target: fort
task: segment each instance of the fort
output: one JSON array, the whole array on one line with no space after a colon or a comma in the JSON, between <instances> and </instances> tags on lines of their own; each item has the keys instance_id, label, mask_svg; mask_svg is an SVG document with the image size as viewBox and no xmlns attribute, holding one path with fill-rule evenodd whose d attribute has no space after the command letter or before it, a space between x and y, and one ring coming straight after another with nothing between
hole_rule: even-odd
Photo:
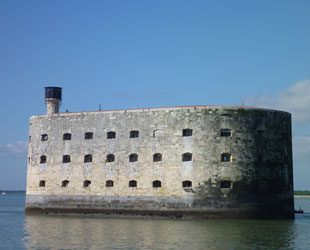
<instances>
[{"instance_id":1,"label":"fort","mask_svg":"<svg viewBox=\"0 0 310 250\"><path fill-rule=\"evenodd\" d=\"M59 113L59 104L62 99L62 89L55 87L45 87L45 97L48 114L30 117L26 199L25 213L88 213L117 216L127 215L136 216L164 216L181 218L294 218L292 145L291 126L291 114L283 111L240 106L196 106L84 112L71 112Z\"/></svg>"}]
</instances>

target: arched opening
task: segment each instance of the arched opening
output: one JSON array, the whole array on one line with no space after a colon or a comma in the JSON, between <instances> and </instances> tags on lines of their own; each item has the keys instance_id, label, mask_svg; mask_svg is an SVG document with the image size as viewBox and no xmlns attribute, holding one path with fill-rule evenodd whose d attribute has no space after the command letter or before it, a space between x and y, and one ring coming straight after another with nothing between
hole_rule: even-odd
<instances>
[{"instance_id":1,"label":"arched opening","mask_svg":"<svg viewBox=\"0 0 310 250\"><path fill-rule=\"evenodd\" d=\"M40 158L40 163L43 164L41 163L46 163L47 159L46 155L42 155Z\"/></svg>"},{"instance_id":2,"label":"arched opening","mask_svg":"<svg viewBox=\"0 0 310 250\"><path fill-rule=\"evenodd\" d=\"M115 155L113 154L108 154L106 158L106 162L114 162L115 160Z\"/></svg>"},{"instance_id":3,"label":"arched opening","mask_svg":"<svg viewBox=\"0 0 310 250\"><path fill-rule=\"evenodd\" d=\"M92 162L92 155L90 154L88 154L84 156L84 163Z\"/></svg>"},{"instance_id":4,"label":"arched opening","mask_svg":"<svg viewBox=\"0 0 310 250\"><path fill-rule=\"evenodd\" d=\"M153 155L153 162L157 162L162 161L162 155L159 153L157 153Z\"/></svg>"},{"instance_id":5,"label":"arched opening","mask_svg":"<svg viewBox=\"0 0 310 250\"><path fill-rule=\"evenodd\" d=\"M138 155L136 154L131 154L129 157L129 162L134 162L138 161Z\"/></svg>"},{"instance_id":6,"label":"arched opening","mask_svg":"<svg viewBox=\"0 0 310 250\"><path fill-rule=\"evenodd\" d=\"M69 163L70 161L70 155L63 155L63 157L62 162L65 163Z\"/></svg>"},{"instance_id":7,"label":"arched opening","mask_svg":"<svg viewBox=\"0 0 310 250\"><path fill-rule=\"evenodd\" d=\"M68 180L64 180L63 182L62 180L62 187L67 187L69 185L69 181Z\"/></svg>"},{"instance_id":8,"label":"arched opening","mask_svg":"<svg viewBox=\"0 0 310 250\"><path fill-rule=\"evenodd\" d=\"M129 183L129 187L137 187L137 181L135 180L130 180Z\"/></svg>"},{"instance_id":9,"label":"arched opening","mask_svg":"<svg viewBox=\"0 0 310 250\"><path fill-rule=\"evenodd\" d=\"M83 184L84 189L85 188L90 187L91 183L91 181L87 180L85 180Z\"/></svg>"},{"instance_id":10,"label":"arched opening","mask_svg":"<svg viewBox=\"0 0 310 250\"><path fill-rule=\"evenodd\" d=\"M192 154L190 153L184 153L182 156L182 160L183 162L186 161L192 161Z\"/></svg>"},{"instance_id":11,"label":"arched opening","mask_svg":"<svg viewBox=\"0 0 310 250\"><path fill-rule=\"evenodd\" d=\"M111 180L107 180L106 183L106 187L113 187L114 186L114 182Z\"/></svg>"},{"instance_id":12,"label":"arched opening","mask_svg":"<svg viewBox=\"0 0 310 250\"><path fill-rule=\"evenodd\" d=\"M41 137L41 141L47 141L48 139L48 135L46 134L42 134Z\"/></svg>"},{"instance_id":13,"label":"arched opening","mask_svg":"<svg viewBox=\"0 0 310 250\"><path fill-rule=\"evenodd\" d=\"M39 185L39 187L45 187L45 180L40 180Z\"/></svg>"},{"instance_id":14,"label":"arched opening","mask_svg":"<svg viewBox=\"0 0 310 250\"><path fill-rule=\"evenodd\" d=\"M154 181L153 182L153 188L160 188L161 186L161 181L157 180L156 180Z\"/></svg>"}]
</instances>

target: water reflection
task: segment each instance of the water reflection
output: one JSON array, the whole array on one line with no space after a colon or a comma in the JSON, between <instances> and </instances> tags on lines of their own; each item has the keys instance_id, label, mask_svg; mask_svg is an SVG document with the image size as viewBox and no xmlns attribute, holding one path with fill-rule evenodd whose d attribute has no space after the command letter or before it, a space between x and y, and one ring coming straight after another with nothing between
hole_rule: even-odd
<instances>
[{"instance_id":1,"label":"water reflection","mask_svg":"<svg viewBox=\"0 0 310 250\"><path fill-rule=\"evenodd\" d=\"M287 220L271 221L222 220L192 220L134 219L90 217L58 216L27 216L25 222L24 228L27 236L23 239L26 249L251 249L256 248L277 249L282 248L287 249L291 248L295 238L295 222Z\"/></svg>"}]
</instances>

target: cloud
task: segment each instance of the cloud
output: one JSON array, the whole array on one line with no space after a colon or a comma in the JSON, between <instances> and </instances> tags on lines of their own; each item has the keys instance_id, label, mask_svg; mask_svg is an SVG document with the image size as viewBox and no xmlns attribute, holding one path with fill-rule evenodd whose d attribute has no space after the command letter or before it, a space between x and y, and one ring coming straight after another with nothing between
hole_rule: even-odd
<instances>
[{"instance_id":1,"label":"cloud","mask_svg":"<svg viewBox=\"0 0 310 250\"><path fill-rule=\"evenodd\" d=\"M5 158L20 157L24 157L27 152L28 148L28 142L26 141L16 141L16 142L3 145L0 144L0 158Z\"/></svg>"},{"instance_id":2,"label":"cloud","mask_svg":"<svg viewBox=\"0 0 310 250\"><path fill-rule=\"evenodd\" d=\"M269 94L262 94L256 97L245 98L246 105L250 105L268 108L275 109L283 110L292 113L293 121L297 123L306 123L310 122L310 80L304 80L297 83L273 96Z\"/></svg>"}]
</instances>

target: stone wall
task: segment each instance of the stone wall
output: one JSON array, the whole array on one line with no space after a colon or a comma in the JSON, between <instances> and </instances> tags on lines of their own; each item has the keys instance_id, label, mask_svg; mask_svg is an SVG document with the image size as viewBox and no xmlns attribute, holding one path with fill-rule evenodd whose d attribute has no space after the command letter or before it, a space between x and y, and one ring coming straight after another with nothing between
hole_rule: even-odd
<instances>
[{"instance_id":1,"label":"stone wall","mask_svg":"<svg viewBox=\"0 0 310 250\"><path fill-rule=\"evenodd\" d=\"M248 214L250 218L255 214L262 213L265 218L274 213L284 217L293 217L292 151L291 144L291 115L286 112L261 109L218 106L187 107L69 113L35 116L30 119L30 136L27 181L27 190L26 211L44 210L49 211L63 211L122 212L133 213L140 211L153 214L192 212L207 214L211 212L228 214L230 210L240 214ZM192 160L182 161L183 153L192 153ZM231 136L221 136L221 129L231 129ZM152 156L159 152L162 156L162 161L154 162ZM138 161L129 162L130 154L138 154ZM130 139L130 131L139 131L139 137ZM116 132L116 138L107 139L107 133L112 131ZM114 162L107 162L107 154L114 154L115 158ZM63 155L70 155L70 163L62 163ZM83 162L86 154L92 155L92 162ZM71 133L71 140L62 140L65 133ZM137 187L129 187L129 180L137 181ZM93 133L93 139L84 139L87 132ZM161 181L161 187L152 187L155 180ZM192 130L191 136L184 136L184 129ZM190 181L192 186L186 187L182 186L183 181ZM107 180L113 180L113 187L106 187ZM46 155L46 163L39 163L42 155ZM92 181L88 187L82 187L85 180ZM64 180L70 181L66 187L61 186ZM38 186L41 180L45 181L45 187ZM42 135L47 135L47 140L42 140ZM230 154L228 160L222 153Z\"/></svg>"}]
</instances>

